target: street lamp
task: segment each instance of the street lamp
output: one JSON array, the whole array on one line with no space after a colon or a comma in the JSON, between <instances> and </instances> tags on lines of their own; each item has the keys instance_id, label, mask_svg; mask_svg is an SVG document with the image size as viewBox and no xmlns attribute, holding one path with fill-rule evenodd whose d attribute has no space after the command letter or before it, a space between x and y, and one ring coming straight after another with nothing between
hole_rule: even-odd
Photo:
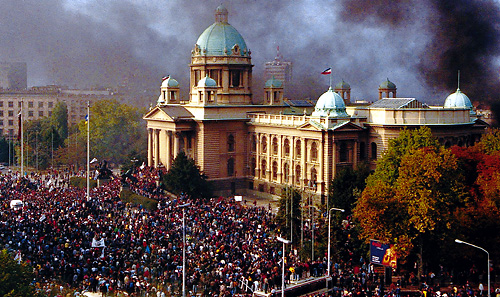
<instances>
[{"instance_id":1,"label":"street lamp","mask_svg":"<svg viewBox=\"0 0 500 297\"><path fill-rule=\"evenodd\" d=\"M474 247L483 251L486 252L487 256L487 269L488 287L488 297L492 297L490 295L490 266L489 253L483 248L467 242L457 239L455 239L455 242L458 243L465 244Z\"/></svg>"},{"instance_id":2,"label":"street lamp","mask_svg":"<svg viewBox=\"0 0 500 297\"><path fill-rule=\"evenodd\" d=\"M183 241L183 263L182 268L183 266L182 279L182 296L185 297L186 295L186 289L185 285L186 281L186 267L185 244L186 246L185 237L185 208L191 205L191 203L186 203L178 206L180 208L182 208L183 217L182 218Z\"/></svg>"},{"instance_id":3,"label":"street lamp","mask_svg":"<svg viewBox=\"0 0 500 297\"><path fill-rule=\"evenodd\" d=\"M289 240L287 240L281 237L277 237L277 240L283 243L282 263L282 288L281 286L282 297L286 296L285 295L285 244L289 244L293 241Z\"/></svg>"},{"instance_id":4,"label":"street lamp","mask_svg":"<svg viewBox=\"0 0 500 297\"><path fill-rule=\"evenodd\" d=\"M330 251L331 247L331 226L331 211L333 210L342 212L346 212L345 211L344 209L336 208L330 208L328 214L328 259L327 276L330 276L331 274L331 255Z\"/></svg>"},{"instance_id":5,"label":"street lamp","mask_svg":"<svg viewBox=\"0 0 500 297\"><path fill-rule=\"evenodd\" d=\"M311 219L311 227L312 237L311 242L312 242L311 246L312 252L311 261L314 261L314 228L315 230L314 221L314 210L315 208L318 212L319 210L316 206L312 205L307 206L310 208L312 208Z\"/></svg>"}]
</instances>

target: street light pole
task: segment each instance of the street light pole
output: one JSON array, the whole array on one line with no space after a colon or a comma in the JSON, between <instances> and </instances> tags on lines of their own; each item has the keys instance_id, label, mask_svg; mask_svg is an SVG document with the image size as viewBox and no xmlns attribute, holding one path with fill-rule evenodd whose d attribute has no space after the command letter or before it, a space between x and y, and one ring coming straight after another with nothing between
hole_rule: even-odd
<instances>
[{"instance_id":1,"label":"street light pole","mask_svg":"<svg viewBox=\"0 0 500 297\"><path fill-rule=\"evenodd\" d=\"M490 286L490 266L489 253L483 248L467 242L457 239L455 239L455 242L458 243L465 244L474 247L483 251L486 252L487 256L487 269L488 287L488 297L491 297Z\"/></svg>"},{"instance_id":2,"label":"street light pole","mask_svg":"<svg viewBox=\"0 0 500 297\"><path fill-rule=\"evenodd\" d=\"M191 205L191 203L188 203L180 205L178 207L182 208L182 214L183 212L182 221L183 243L183 264L182 281L182 296L185 297L186 295L186 265L185 246L186 245L185 238L185 208Z\"/></svg>"},{"instance_id":3,"label":"street light pole","mask_svg":"<svg viewBox=\"0 0 500 297\"><path fill-rule=\"evenodd\" d=\"M330 276L331 274L331 251L330 253L331 247L331 211L333 210L342 212L346 211L344 209L336 208L330 208L328 214L328 259L327 264L328 262L327 272L327 276Z\"/></svg>"},{"instance_id":4,"label":"street light pole","mask_svg":"<svg viewBox=\"0 0 500 297\"><path fill-rule=\"evenodd\" d=\"M282 262L282 279L281 296L284 297L285 295L285 244L289 244L293 241L289 240L287 240L281 237L277 237L277 240L283 243Z\"/></svg>"},{"instance_id":5,"label":"street light pole","mask_svg":"<svg viewBox=\"0 0 500 297\"><path fill-rule=\"evenodd\" d=\"M315 230L314 221L314 209L319 210L316 206L312 205L308 205L310 206L308 207L312 209L311 216L311 230L312 234L311 245L312 254L311 255L311 261L314 261L314 228Z\"/></svg>"}]
</instances>

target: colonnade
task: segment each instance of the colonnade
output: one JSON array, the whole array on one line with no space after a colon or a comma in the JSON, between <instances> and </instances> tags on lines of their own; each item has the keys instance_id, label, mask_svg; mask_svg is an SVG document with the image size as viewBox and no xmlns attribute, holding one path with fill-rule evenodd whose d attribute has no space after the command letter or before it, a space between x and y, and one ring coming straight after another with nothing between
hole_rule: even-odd
<instances>
[{"instance_id":1,"label":"colonnade","mask_svg":"<svg viewBox=\"0 0 500 297\"><path fill-rule=\"evenodd\" d=\"M173 159L177 156L180 151L186 149L186 144L191 140L187 134L180 131L148 128L148 166L158 167L161 163L168 170L170 169Z\"/></svg>"}]
</instances>

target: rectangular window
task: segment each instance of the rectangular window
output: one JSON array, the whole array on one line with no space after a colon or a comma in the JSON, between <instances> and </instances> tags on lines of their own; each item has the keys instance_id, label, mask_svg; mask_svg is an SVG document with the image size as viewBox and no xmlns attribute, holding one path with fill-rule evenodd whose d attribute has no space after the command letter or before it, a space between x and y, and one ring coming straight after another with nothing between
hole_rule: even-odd
<instances>
[{"instance_id":1,"label":"rectangular window","mask_svg":"<svg viewBox=\"0 0 500 297\"><path fill-rule=\"evenodd\" d=\"M53 102L48 102L48 106L49 108L53 108Z\"/></svg>"},{"instance_id":2,"label":"rectangular window","mask_svg":"<svg viewBox=\"0 0 500 297\"><path fill-rule=\"evenodd\" d=\"M0 110L0 117L3 117L4 115L3 110Z\"/></svg>"},{"instance_id":3,"label":"rectangular window","mask_svg":"<svg viewBox=\"0 0 500 297\"><path fill-rule=\"evenodd\" d=\"M31 110L29 111L28 112L28 117L33 117L33 111Z\"/></svg>"},{"instance_id":4,"label":"rectangular window","mask_svg":"<svg viewBox=\"0 0 500 297\"><path fill-rule=\"evenodd\" d=\"M44 104L44 102L39 102L38 105L39 108L43 108Z\"/></svg>"},{"instance_id":5,"label":"rectangular window","mask_svg":"<svg viewBox=\"0 0 500 297\"><path fill-rule=\"evenodd\" d=\"M28 104L28 108L33 108L34 104L33 105L33 101L29 101Z\"/></svg>"},{"instance_id":6,"label":"rectangular window","mask_svg":"<svg viewBox=\"0 0 500 297\"><path fill-rule=\"evenodd\" d=\"M3 126L3 120L0 120L0 126Z\"/></svg>"},{"instance_id":7,"label":"rectangular window","mask_svg":"<svg viewBox=\"0 0 500 297\"><path fill-rule=\"evenodd\" d=\"M14 107L13 101L8 101L8 107L12 107L10 108Z\"/></svg>"},{"instance_id":8,"label":"rectangular window","mask_svg":"<svg viewBox=\"0 0 500 297\"><path fill-rule=\"evenodd\" d=\"M216 81L218 86L220 86L221 85L220 80L220 70L218 69L214 69L210 70L210 72L209 77L215 80Z\"/></svg>"},{"instance_id":9,"label":"rectangular window","mask_svg":"<svg viewBox=\"0 0 500 297\"><path fill-rule=\"evenodd\" d=\"M3 107L3 101L0 101L0 107Z\"/></svg>"},{"instance_id":10,"label":"rectangular window","mask_svg":"<svg viewBox=\"0 0 500 297\"><path fill-rule=\"evenodd\" d=\"M9 120L8 122L9 126L13 126L14 125L14 121L13 120Z\"/></svg>"},{"instance_id":11,"label":"rectangular window","mask_svg":"<svg viewBox=\"0 0 500 297\"><path fill-rule=\"evenodd\" d=\"M48 114L48 116L51 116L52 115L52 111L49 111Z\"/></svg>"},{"instance_id":12,"label":"rectangular window","mask_svg":"<svg viewBox=\"0 0 500 297\"><path fill-rule=\"evenodd\" d=\"M200 75L200 70L194 70L194 79L195 81L194 83L196 86L201 78Z\"/></svg>"},{"instance_id":13,"label":"rectangular window","mask_svg":"<svg viewBox=\"0 0 500 297\"><path fill-rule=\"evenodd\" d=\"M240 82L241 74L240 70L231 70L230 73L231 83L231 87L240 87Z\"/></svg>"},{"instance_id":14,"label":"rectangular window","mask_svg":"<svg viewBox=\"0 0 500 297\"><path fill-rule=\"evenodd\" d=\"M44 116L44 112L43 111L39 111L38 113L39 117L43 117Z\"/></svg>"},{"instance_id":15,"label":"rectangular window","mask_svg":"<svg viewBox=\"0 0 500 297\"><path fill-rule=\"evenodd\" d=\"M11 117L13 117L14 114L13 110L9 110L8 112L8 116Z\"/></svg>"}]
</instances>

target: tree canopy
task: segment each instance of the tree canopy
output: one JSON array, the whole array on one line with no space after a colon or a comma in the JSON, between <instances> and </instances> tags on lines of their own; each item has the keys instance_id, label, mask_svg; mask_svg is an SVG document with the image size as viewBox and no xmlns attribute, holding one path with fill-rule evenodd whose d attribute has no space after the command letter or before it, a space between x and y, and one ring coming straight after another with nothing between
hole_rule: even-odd
<instances>
[{"instance_id":1,"label":"tree canopy","mask_svg":"<svg viewBox=\"0 0 500 297\"><path fill-rule=\"evenodd\" d=\"M37 295L34 287L30 285L34 277L30 266L23 262L18 264L10 254L5 250L0 250L0 296L14 297L35 296Z\"/></svg>"},{"instance_id":2,"label":"tree canopy","mask_svg":"<svg viewBox=\"0 0 500 297\"><path fill-rule=\"evenodd\" d=\"M195 163L195 161L187 156L184 151L180 151L174 160L171 168L162 178L165 188L169 191L175 194L179 194L183 193L194 198L210 198L212 194L211 184L207 180L206 175L201 172L199 168Z\"/></svg>"}]
</instances>

